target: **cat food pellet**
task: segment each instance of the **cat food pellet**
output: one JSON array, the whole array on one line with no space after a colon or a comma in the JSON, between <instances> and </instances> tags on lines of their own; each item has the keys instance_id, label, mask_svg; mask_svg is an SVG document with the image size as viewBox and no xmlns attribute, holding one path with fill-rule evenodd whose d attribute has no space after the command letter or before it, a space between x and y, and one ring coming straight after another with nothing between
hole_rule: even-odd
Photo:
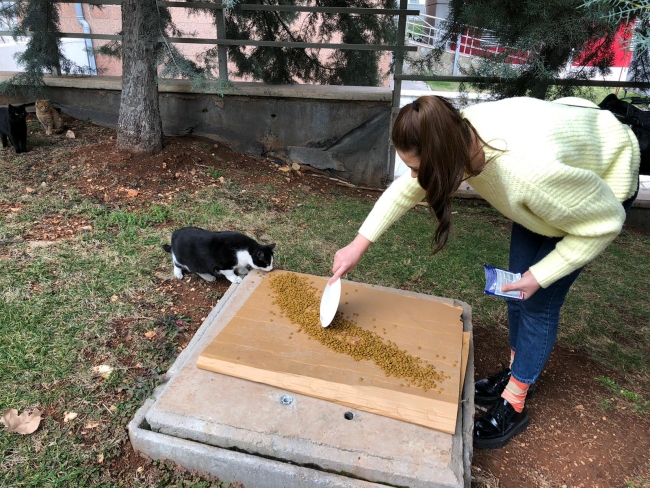
<instances>
[{"instance_id":1,"label":"cat food pellet","mask_svg":"<svg viewBox=\"0 0 650 488\"><path fill-rule=\"evenodd\" d=\"M360 376L359 381L363 381L363 378L361 377Z\"/></svg>"},{"instance_id":2,"label":"cat food pellet","mask_svg":"<svg viewBox=\"0 0 650 488\"><path fill-rule=\"evenodd\" d=\"M357 361L371 360L381 368L387 377L405 378L410 388L410 384L425 390L434 389L438 382L450 378L439 372L431 365L422 365L420 359L410 355L393 343L384 339L375 332L363 329L338 312L329 327L323 328L320 323L319 315L320 293L317 288L310 286L308 280L293 273L285 273L270 278L270 286L275 295L275 301L291 322L299 326L298 332L305 332L308 336L308 340L314 339L337 353L347 354Z\"/></svg>"},{"instance_id":3,"label":"cat food pellet","mask_svg":"<svg viewBox=\"0 0 650 488\"><path fill-rule=\"evenodd\" d=\"M421 346L418 346L418 349L421 349Z\"/></svg>"}]
</instances>

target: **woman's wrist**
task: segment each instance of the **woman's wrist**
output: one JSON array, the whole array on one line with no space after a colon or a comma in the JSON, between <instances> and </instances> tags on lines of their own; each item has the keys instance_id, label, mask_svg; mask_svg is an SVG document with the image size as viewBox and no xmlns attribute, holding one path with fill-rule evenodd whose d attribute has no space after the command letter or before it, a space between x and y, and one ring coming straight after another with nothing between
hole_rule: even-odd
<instances>
[{"instance_id":1,"label":"woman's wrist","mask_svg":"<svg viewBox=\"0 0 650 488\"><path fill-rule=\"evenodd\" d=\"M360 254L364 254L370 246L372 242L365 237L360 234L358 234L355 238L349 245L355 251Z\"/></svg>"}]
</instances>

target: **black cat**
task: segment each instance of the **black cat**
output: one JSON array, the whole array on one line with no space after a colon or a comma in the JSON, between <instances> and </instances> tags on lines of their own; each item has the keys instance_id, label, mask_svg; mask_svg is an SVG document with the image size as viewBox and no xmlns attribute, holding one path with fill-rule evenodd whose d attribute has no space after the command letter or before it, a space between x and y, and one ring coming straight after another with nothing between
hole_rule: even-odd
<instances>
[{"instance_id":1,"label":"black cat","mask_svg":"<svg viewBox=\"0 0 650 488\"><path fill-rule=\"evenodd\" d=\"M27 152L27 129L25 105L16 106L8 105L8 107L0 107L0 135L3 148L8 146L8 139L14 147L16 153Z\"/></svg>"},{"instance_id":2,"label":"black cat","mask_svg":"<svg viewBox=\"0 0 650 488\"><path fill-rule=\"evenodd\" d=\"M167 245L162 246L164 250L171 253L174 269L174 276L179 279L183 279L183 270L196 273L207 281L214 281L220 273L233 283L241 283L242 279L239 275L246 275L251 268L269 271L273 268L273 250L276 244L262 245L253 239L241 233L229 231L213 232L195 227L185 227L172 232L171 246Z\"/></svg>"}]
</instances>

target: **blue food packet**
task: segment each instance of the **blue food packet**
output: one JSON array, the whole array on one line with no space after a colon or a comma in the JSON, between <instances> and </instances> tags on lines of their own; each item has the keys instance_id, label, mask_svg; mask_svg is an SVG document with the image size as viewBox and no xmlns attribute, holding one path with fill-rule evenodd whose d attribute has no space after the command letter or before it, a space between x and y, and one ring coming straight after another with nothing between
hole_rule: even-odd
<instances>
[{"instance_id":1,"label":"blue food packet","mask_svg":"<svg viewBox=\"0 0 650 488\"><path fill-rule=\"evenodd\" d=\"M503 292L502 287L503 285L519 281L521 278L521 273L513 273L503 269L488 265L484 265L486 281L485 290L485 294L517 300L524 300L524 293L520 291Z\"/></svg>"}]
</instances>

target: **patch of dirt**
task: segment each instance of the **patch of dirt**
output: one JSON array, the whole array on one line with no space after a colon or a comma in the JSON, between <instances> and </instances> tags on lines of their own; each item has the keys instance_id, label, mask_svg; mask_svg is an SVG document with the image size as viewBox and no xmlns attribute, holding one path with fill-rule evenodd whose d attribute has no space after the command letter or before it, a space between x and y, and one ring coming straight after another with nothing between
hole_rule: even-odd
<instances>
[{"instance_id":1,"label":"patch of dirt","mask_svg":"<svg viewBox=\"0 0 650 488\"><path fill-rule=\"evenodd\" d=\"M474 485L481 487L621 487L630 479L650 479L650 418L634 412L631 405L598 384L596 378L604 376L620 382L620 375L597 364L578 352L557 346L539 382L536 395L528 404L532 421L527 431L515 437L505 448L491 451L474 450L473 473ZM119 207L138 208L169 199L179 192L226 184L226 178L241 192L253 192L268 182L278 189L271 195L261 196L277 211L291 210L306 193L328 199L342 196L376 199L381 192L346 185L318 172L291 169L280 160L236 152L222 145L191 138L166 138L163 153L153 156L135 156L118 151L115 146L115 132L65 118L76 134L75 144L68 159L75 163L65 167L48 157L49 147L35 147L30 154L32 170L48 173L54 178L75 175L66 185L76 187L83 197ZM184 324L173 339L174 354L181 352L231 284L223 277L210 284L189 272L183 280L173 279L170 265L168 275L158 272L156 290L172 304L154 311L149 304L140 303L143 316L160 317L158 329L149 339L154 346L162 335L179 320ZM477 323L474 336L476 379L497 371L500 362L507 363L509 356L507 336ZM125 441L119 457L110 459L107 467L115 478L131 483L136 479L148 486L161 478L151 463L141 458ZM62 220L54 215L34 224L20 240L53 241L89 231L90 222L74 218ZM136 317L113 323L114 333L107 344L112 350L122 345L131 351L134 341L142 341L136 326ZM132 376L145 375L134 356L124 359ZM0 213L20 212L21 202L0 202ZM81 356L94 363L93 351L84 351ZM629 390L639 391L638 385L630 385ZM63 138L51 144L67 144ZM141 298L132 297L136 304ZM248 197L242 204L251 203ZM604 399L610 407L603 407Z\"/></svg>"},{"instance_id":2,"label":"patch of dirt","mask_svg":"<svg viewBox=\"0 0 650 488\"><path fill-rule=\"evenodd\" d=\"M215 281L210 283L191 273L186 273L183 280L174 279L170 268L169 276L161 282L156 291L170 298L174 304L167 309L160 310L160 312L173 314L184 317L188 317L190 326L198 328L228 289L231 284L227 279L220 277ZM196 331L192 330L191 335Z\"/></svg>"},{"instance_id":3,"label":"patch of dirt","mask_svg":"<svg viewBox=\"0 0 650 488\"><path fill-rule=\"evenodd\" d=\"M504 448L493 450L474 450L473 464L475 477L490 474L499 481L498 487L560 487L564 485L573 488L620 487L635 476L644 476L647 480L650 473L650 417L633 412L633 405L600 385L595 379L604 376L615 380L620 375L597 364L581 353L558 345L554 349L544 372L536 384L535 396L526 403L532 422L525 432L516 436ZM482 378L499 370L501 362L507 365L510 355L507 335L499 333L475 323L474 334L476 378ZM608 400L608 408L603 408L603 400ZM631 385L630 389L638 389L638 385Z\"/></svg>"},{"instance_id":4,"label":"patch of dirt","mask_svg":"<svg viewBox=\"0 0 650 488\"><path fill-rule=\"evenodd\" d=\"M172 199L175 193L226 184L226 180L234 182L242 193L255 190L268 183L276 185L277 191L264 202L281 211L292 207L297 203L297 196L308 193L328 196L334 189L339 194L376 197L381 193L376 190L350 186L341 180L334 179L320 171L305 168L293 169L276 159L252 156L234 151L222 145L191 138L167 137L163 153L151 156L137 156L117 150L113 140L104 141L84 147L72 153L71 157L81 162L80 168L90 177L80 177L74 186L85 196L97 201L134 207L164 199ZM251 201L249 197L240 202L245 205Z\"/></svg>"},{"instance_id":5,"label":"patch of dirt","mask_svg":"<svg viewBox=\"0 0 650 488\"><path fill-rule=\"evenodd\" d=\"M51 217L46 217L39 221L32 224L28 232L24 233L22 237L27 240L40 241L55 241L61 239L73 237L81 233L92 231L92 222L81 217L75 216L65 217L58 215Z\"/></svg>"}]
</instances>

